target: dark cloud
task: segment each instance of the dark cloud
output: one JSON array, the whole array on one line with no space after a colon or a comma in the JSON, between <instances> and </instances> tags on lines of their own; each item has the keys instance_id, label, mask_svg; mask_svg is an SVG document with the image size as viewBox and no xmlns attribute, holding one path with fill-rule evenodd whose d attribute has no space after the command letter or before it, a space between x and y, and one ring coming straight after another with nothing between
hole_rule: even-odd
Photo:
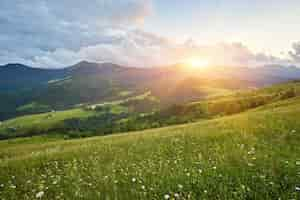
<instances>
[{"instance_id":1,"label":"dark cloud","mask_svg":"<svg viewBox=\"0 0 300 200\"><path fill-rule=\"evenodd\" d=\"M78 52L81 48L97 44L104 44L114 42L118 39L105 33L110 29L114 27L130 26L142 22L147 15L151 12L151 2L146 0L92 0L88 1L82 0L53 0L49 1L45 0L33 0L29 1L19 0L1 0L0 5L0 21L1 25L0 36L0 63L19 61L33 60L34 57L44 56L59 49L64 49Z\"/></svg>"}]
</instances>

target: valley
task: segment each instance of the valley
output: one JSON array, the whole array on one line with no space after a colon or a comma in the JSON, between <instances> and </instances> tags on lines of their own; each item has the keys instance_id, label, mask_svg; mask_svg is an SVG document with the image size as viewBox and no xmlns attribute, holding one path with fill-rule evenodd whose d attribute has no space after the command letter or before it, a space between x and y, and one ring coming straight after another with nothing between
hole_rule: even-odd
<instances>
[{"instance_id":1,"label":"valley","mask_svg":"<svg viewBox=\"0 0 300 200\"><path fill-rule=\"evenodd\" d=\"M37 136L29 139L23 138L0 142L0 198L5 199L32 199L42 194L43 199L62 199L66 197L72 199L174 199L272 199L276 198L287 199L298 199L300 157L299 138L300 126L299 122L300 106L299 96L286 100L280 101L235 115L170 127L106 136L72 140L64 140L58 137Z\"/></svg>"},{"instance_id":2,"label":"valley","mask_svg":"<svg viewBox=\"0 0 300 200\"><path fill-rule=\"evenodd\" d=\"M247 69L246 77L239 74L239 79L230 79L233 74L203 72L197 75L187 72L183 73L181 67L157 69L153 70L117 67L110 64L94 64L83 62L64 70L70 72L59 78L47 78L37 85L1 90L5 98L1 100L10 114L2 109L0 132L0 199L167 199L275 199L299 199L300 166L299 147L300 82L293 78L280 78L264 74L261 78L250 74ZM10 104L16 109L11 109Z\"/></svg>"}]
</instances>

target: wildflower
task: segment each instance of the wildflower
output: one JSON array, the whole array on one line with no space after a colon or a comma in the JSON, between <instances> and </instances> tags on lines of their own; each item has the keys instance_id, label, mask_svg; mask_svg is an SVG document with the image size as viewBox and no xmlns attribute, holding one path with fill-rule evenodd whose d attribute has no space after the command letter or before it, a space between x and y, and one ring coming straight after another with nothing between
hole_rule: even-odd
<instances>
[{"instance_id":1,"label":"wildflower","mask_svg":"<svg viewBox=\"0 0 300 200\"><path fill-rule=\"evenodd\" d=\"M170 199L170 195L169 194L165 194L164 197L164 199L167 199L165 200Z\"/></svg>"},{"instance_id":2,"label":"wildflower","mask_svg":"<svg viewBox=\"0 0 300 200\"><path fill-rule=\"evenodd\" d=\"M202 173L202 169L198 169L198 171L201 175Z\"/></svg>"},{"instance_id":3,"label":"wildflower","mask_svg":"<svg viewBox=\"0 0 300 200\"><path fill-rule=\"evenodd\" d=\"M217 167L215 166L213 168L215 171Z\"/></svg>"},{"instance_id":4,"label":"wildflower","mask_svg":"<svg viewBox=\"0 0 300 200\"><path fill-rule=\"evenodd\" d=\"M190 175L189 171L188 173L185 174L189 177Z\"/></svg>"},{"instance_id":5,"label":"wildflower","mask_svg":"<svg viewBox=\"0 0 300 200\"><path fill-rule=\"evenodd\" d=\"M142 190L145 190L145 186L143 184L141 187Z\"/></svg>"},{"instance_id":6,"label":"wildflower","mask_svg":"<svg viewBox=\"0 0 300 200\"><path fill-rule=\"evenodd\" d=\"M299 192L300 192L300 187L297 187L296 185L295 190Z\"/></svg>"},{"instance_id":7,"label":"wildflower","mask_svg":"<svg viewBox=\"0 0 300 200\"><path fill-rule=\"evenodd\" d=\"M261 179L265 179L267 177L265 175L261 175L259 176Z\"/></svg>"},{"instance_id":8,"label":"wildflower","mask_svg":"<svg viewBox=\"0 0 300 200\"><path fill-rule=\"evenodd\" d=\"M10 188L15 189L17 187L15 185L11 185Z\"/></svg>"},{"instance_id":9,"label":"wildflower","mask_svg":"<svg viewBox=\"0 0 300 200\"><path fill-rule=\"evenodd\" d=\"M136 182L136 178L132 178L132 182Z\"/></svg>"},{"instance_id":10,"label":"wildflower","mask_svg":"<svg viewBox=\"0 0 300 200\"><path fill-rule=\"evenodd\" d=\"M179 184L178 183L178 188L181 189L183 188L183 185Z\"/></svg>"},{"instance_id":11,"label":"wildflower","mask_svg":"<svg viewBox=\"0 0 300 200\"><path fill-rule=\"evenodd\" d=\"M174 196L175 198L179 198L179 194L177 193L175 193Z\"/></svg>"},{"instance_id":12,"label":"wildflower","mask_svg":"<svg viewBox=\"0 0 300 200\"><path fill-rule=\"evenodd\" d=\"M253 167L255 165L252 163L248 163L249 168L250 167Z\"/></svg>"},{"instance_id":13,"label":"wildflower","mask_svg":"<svg viewBox=\"0 0 300 200\"><path fill-rule=\"evenodd\" d=\"M207 190L204 190L205 195L207 192Z\"/></svg>"},{"instance_id":14,"label":"wildflower","mask_svg":"<svg viewBox=\"0 0 300 200\"><path fill-rule=\"evenodd\" d=\"M44 194L44 193L45 192L41 191L36 194L36 198L42 198Z\"/></svg>"}]
</instances>

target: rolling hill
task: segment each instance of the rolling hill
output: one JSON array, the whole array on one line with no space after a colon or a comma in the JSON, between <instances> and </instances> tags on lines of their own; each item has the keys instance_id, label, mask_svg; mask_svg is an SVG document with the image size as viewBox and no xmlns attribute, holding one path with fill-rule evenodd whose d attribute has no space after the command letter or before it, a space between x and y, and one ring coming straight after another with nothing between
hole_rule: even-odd
<instances>
[{"instance_id":1,"label":"rolling hill","mask_svg":"<svg viewBox=\"0 0 300 200\"><path fill-rule=\"evenodd\" d=\"M135 96L145 92L150 91L164 105L183 103L204 99L210 96L220 95L234 91L243 89L264 87L272 84L284 82L295 79L300 77L300 70L294 67L268 66L262 68L230 67L216 67L211 70L190 71L182 64L171 66L147 68L140 68L121 66L110 63L95 63L83 61L72 66L66 67L62 69L43 69L33 68L19 64L9 64L4 66L0 66L0 120L4 120L18 116L48 112L52 110L63 110L72 108L80 104L92 104L121 99L125 97ZM192 83L194 87L189 87Z\"/></svg>"},{"instance_id":2,"label":"rolling hill","mask_svg":"<svg viewBox=\"0 0 300 200\"><path fill-rule=\"evenodd\" d=\"M300 96L300 82L295 81L259 89L253 89L244 91L233 92L215 91L211 92L213 95L206 94L207 98L199 101L189 102L181 100L182 104L176 104L162 105L159 99L152 94L151 91L132 97L125 97L121 100L95 104L83 105L61 111L52 111L39 114L28 115L4 121L0 125L0 139L5 139L17 137L26 137L38 135L60 135L66 138L83 137L99 135L104 135L121 132L140 130L190 122L209 119L241 112L280 101ZM187 82L195 87L203 84L196 82ZM208 83L204 82L203 85L222 84L225 82L215 83L217 82ZM200 91L205 91L202 87ZM220 94L215 96L214 94Z\"/></svg>"},{"instance_id":3,"label":"rolling hill","mask_svg":"<svg viewBox=\"0 0 300 200\"><path fill-rule=\"evenodd\" d=\"M183 125L110 136L66 141L55 137L37 137L3 141L0 142L0 199L32 199L36 198L49 199L202 199L295 199L299 199L300 135L300 109L300 101L299 96L285 100L280 100L262 107L242 113Z\"/></svg>"}]
</instances>

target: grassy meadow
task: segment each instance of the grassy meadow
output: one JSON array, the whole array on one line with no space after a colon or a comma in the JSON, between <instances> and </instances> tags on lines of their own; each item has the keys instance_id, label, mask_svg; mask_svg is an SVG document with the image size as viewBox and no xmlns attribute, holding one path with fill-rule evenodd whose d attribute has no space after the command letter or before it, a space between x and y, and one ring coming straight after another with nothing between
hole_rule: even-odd
<instances>
[{"instance_id":1,"label":"grassy meadow","mask_svg":"<svg viewBox=\"0 0 300 200\"><path fill-rule=\"evenodd\" d=\"M18 137L24 137L40 135L54 135L58 134L66 138L76 138L92 136L107 135L115 133L134 131L167 126L210 119L234 114L276 102L300 96L300 82L290 82L261 89L226 93L218 93L214 90L210 91L216 95L209 96L205 99L191 103L163 105L158 98L156 98L150 91L135 96L129 97L114 101L96 104L82 105L72 109L61 111L38 114L28 115L0 122L0 139L6 139Z\"/></svg>"},{"instance_id":2,"label":"grassy meadow","mask_svg":"<svg viewBox=\"0 0 300 200\"><path fill-rule=\"evenodd\" d=\"M83 139L64 140L59 137L38 136L31 138L23 138L0 141L0 199L111 199L218 199L223 200L230 199L300 199L300 97L295 97L242 113L199 122L162 128L116 135Z\"/></svg>"}]
</instances>

